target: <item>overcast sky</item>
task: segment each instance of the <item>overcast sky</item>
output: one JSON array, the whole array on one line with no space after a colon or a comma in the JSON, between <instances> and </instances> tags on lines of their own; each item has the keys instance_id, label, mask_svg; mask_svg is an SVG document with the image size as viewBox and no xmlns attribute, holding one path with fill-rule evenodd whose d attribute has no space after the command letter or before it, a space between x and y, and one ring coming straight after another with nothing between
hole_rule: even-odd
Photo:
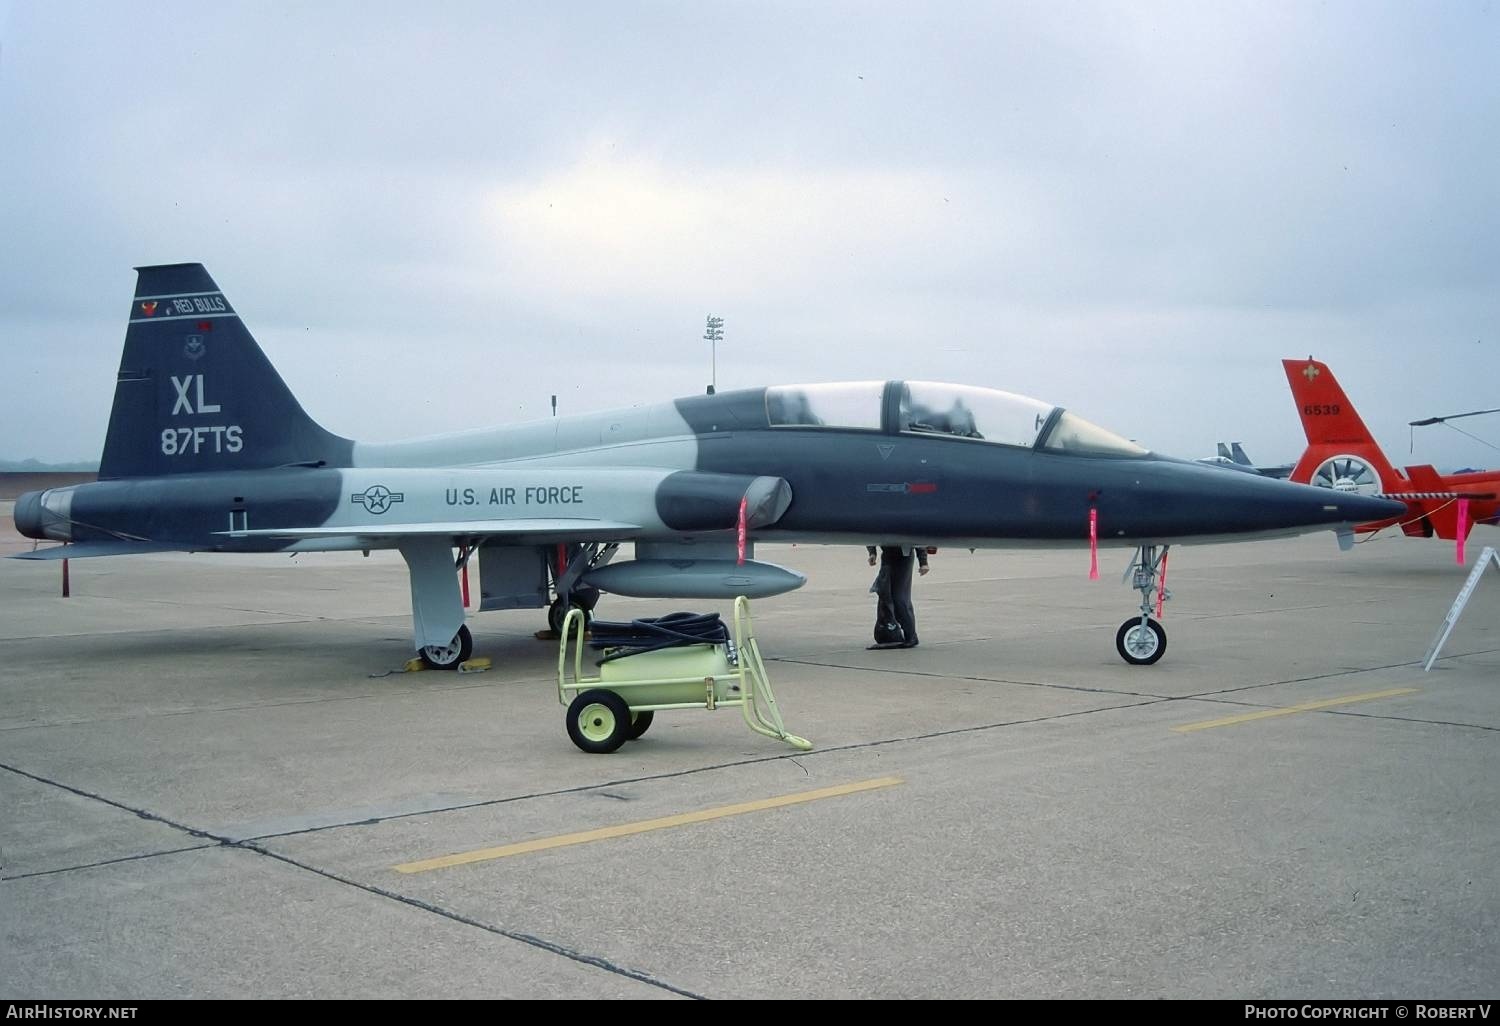
<instances>
[{"instance_id":1,"label":"overcast sky","mask_svg":"<svg viewBox=\"0 0 1500 1026\"><path fill-rule=\"evenodd\" d=\"M899 377L969 382L1040 397L1174 456L1209 456L1218 440L1240 440L1260 462L1291 461L1304 445L1279 360L1312 354L1330 363L1395 463L1500 466L1500 416L1457 422L1492 446L1434 426L1409 433L1408 420L1500 404L1500 2L762 3L63 2L0 2L0 458L97 459L102 443L137 264L202 261L310 413L335 433L373 442L549 416L626 406L703 392L711 374L705 315L725 317L717 386Z\"/></svg>"}]
</instances>

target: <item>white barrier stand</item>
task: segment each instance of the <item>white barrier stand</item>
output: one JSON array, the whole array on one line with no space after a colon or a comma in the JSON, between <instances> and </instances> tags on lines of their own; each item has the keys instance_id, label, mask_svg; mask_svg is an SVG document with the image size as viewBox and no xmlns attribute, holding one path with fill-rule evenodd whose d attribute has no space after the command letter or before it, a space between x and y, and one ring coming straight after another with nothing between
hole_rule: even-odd
<instances>
[{"instance_id":1,"label":"white barrier stand","mask_svg":"<svg viewBox=\"0 0 1500 1026\"><path fill-rule=\"evenodd\" d=\"M1492 563L1500 570L1500 556L1493 547L1485 547L1479 559L1475 564L1446 617L1439 634L1428 653L1424 665L1424 671L1428 671L1461 615L1484 570Z\"/></svg>"}]
</instances>

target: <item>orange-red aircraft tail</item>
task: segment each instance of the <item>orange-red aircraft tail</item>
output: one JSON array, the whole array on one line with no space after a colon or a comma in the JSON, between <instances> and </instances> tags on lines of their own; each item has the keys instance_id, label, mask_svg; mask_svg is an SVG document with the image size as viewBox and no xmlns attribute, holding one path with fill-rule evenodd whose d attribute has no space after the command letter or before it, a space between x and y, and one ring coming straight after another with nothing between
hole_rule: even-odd
<instances>
[{"instance_id":1,"label":"orange-red aircraft tail","mask_svg":"<svg viewBox=\"0 0 1500 1026\"><path fill-rule=\"evenodd\" d=\"M1367 533L1399 522L1405 534L1456 540L1466 536L1474 523L1495 522L1500 510L1500 473L1480 473L1442 476L1431 466L1407 467L1404 475L1388 461L1327 365L1311 359L1282 361L1309 445L1290 474L1292 481L1369 494L1379 493L1406 500L1409 512L1404 518L1361 525L1356 529ZM1465 517L1460 518L1460 499L1467 500Z\"/></svg>"}]
</instances>

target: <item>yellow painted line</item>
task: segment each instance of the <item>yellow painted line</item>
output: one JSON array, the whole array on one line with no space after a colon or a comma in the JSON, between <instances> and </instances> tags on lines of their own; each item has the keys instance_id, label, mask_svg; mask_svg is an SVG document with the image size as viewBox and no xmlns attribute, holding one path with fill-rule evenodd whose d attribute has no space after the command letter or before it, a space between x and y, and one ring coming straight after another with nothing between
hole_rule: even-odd
<instances>
[{"instance_id":1,"label":"yellow painted line","mask_svg":"<svg viewBox=\"0 0 1500 1026\"><path fill-rule=\"evenodd\" d=\"M631 835L714 820L900 785L905 781L897 777L884 777L864 781L632 823L483 849L397 865L392 868L399 873L411 874Z\"/></svg>"},{"instance_id":2,"label":"yellow painted line","mask_svg":"<svg viewBox=\"0 0 1500 1026\"><path fill-rule=\"evenodd\" d=\"M1414 693L1421 689L1401 688L1359 694L1321 701L1309 702L1289 707L1263 710L1169 728L1175 732L1190 732L1328 708L1349 704Z\"/></svg>"}]
</instances>

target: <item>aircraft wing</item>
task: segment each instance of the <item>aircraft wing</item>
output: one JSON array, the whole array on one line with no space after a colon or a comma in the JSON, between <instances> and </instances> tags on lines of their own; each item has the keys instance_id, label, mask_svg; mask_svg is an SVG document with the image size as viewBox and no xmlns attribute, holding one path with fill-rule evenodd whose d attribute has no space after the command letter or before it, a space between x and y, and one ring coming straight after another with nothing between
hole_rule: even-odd
<instances>
[{"instance_id":1,"label":"aircraft wing","mask_svg":"<svg viewBox=\"0 0 1500 1026\"><path fill-rule=\"evenodd\" d=\"M308 548L318 549L317 543L343 539L375 543L425 537L499 538L519 545L567 542L614 542L634 539L643 532L640 525L621 522L575 518L535 518L520 520L459 521L434 523L386 524L364 528L342 527L315 527L215 532L222 537L257 537L313 542ZM14 554L10 558L30 560L80 559L90 557L192 551L199 551L210 547L128 540L103 540L70 543Z\"/></svg>"}]
</instances>

